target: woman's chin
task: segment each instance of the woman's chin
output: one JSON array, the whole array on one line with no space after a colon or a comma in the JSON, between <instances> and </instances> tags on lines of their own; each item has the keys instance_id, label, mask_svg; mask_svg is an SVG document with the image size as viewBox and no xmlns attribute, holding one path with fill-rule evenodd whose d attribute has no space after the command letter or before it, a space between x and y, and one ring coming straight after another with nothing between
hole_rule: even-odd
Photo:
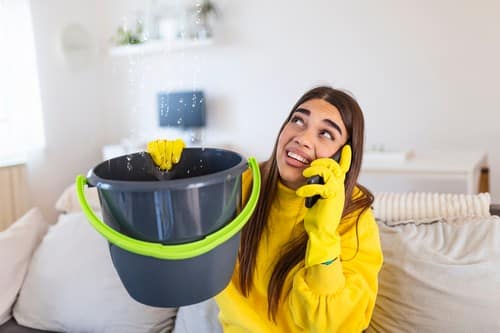
<instances>
[{"instance_id":1,"label":"woman's chin","mask_svg":"<svg viewBox=\"0 0 500 333\"><path fill-rule=\"evenodd\" d=\"M285 177L280 177L282 184L291 189L295 190L305 184L305 179L301 174L297 177L298 176L293 177L285 175Z\"/></svg>"},{"instance_id":2,"label":"woman's chin","mask_svg":"<svg viewBox=\"0 0 500 333\"><path fill-rule=\"evenodd\" d=\"M278 164L278 168L281 182L286 186L292 189L296 189L303 185L306 181L302 174L305 167L303 165L299 166L291 165L285 160Z\"/></svg>"}]
</instances>

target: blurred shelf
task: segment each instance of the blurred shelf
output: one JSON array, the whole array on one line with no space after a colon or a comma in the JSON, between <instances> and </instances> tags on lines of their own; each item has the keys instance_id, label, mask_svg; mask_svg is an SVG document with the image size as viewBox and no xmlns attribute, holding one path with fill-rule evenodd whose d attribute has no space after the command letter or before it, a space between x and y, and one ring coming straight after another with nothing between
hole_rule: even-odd
<instances>
[{"instance_id":1,"label":"blurred shelf","mask_svg":"<svg viewBox=\"0 0 500 333\"><path fill-rule=\"evenodd\" d=\"M27 160L27 158L25 154L21 153L14 153L10 154L1 154L0 157L0 168L6 167L10 167L18 165L25 164Z\"/></svg>"},{"instance_id":2,"label":"blurred shelf","mask_svg":"<svg viewBox=\"0 0 500 333\"><path fill-rule=\"evenodd\" d=\"M120 56L143 55L174 52L182 51L182 50L212 45L214 40L210 39L204 39L194 40L180 39L178 40L158 40L150 41L140 44L133 44L114 47L110 48L109 53L112 56Z\"/></svg>"},{"instance_id":3,"label":"blurred shelf","mask_svg":"<svg viewBox=\"0 0 500 333\"><path fill-rule=\"evenodd\" d=\"M376 151L366 150L363 155L363 159L364 163L369 164L380 162L380 163L384 163L403 162L412 158L413 158L414 154L413 150L399 151Z\"/></svg>"}]
</instances>

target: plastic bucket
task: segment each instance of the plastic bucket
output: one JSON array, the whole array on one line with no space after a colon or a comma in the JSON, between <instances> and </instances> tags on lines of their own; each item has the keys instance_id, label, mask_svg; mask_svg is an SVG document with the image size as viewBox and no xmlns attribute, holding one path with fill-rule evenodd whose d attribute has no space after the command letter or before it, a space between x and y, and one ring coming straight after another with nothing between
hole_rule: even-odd
<instances>
[{"instance_id":1,"label":"plastic bucket","mask_svg":"<svg viewBox=\"0 0 500 333\"><path fill-rule=\"evenodd\" d=\"M212 297L224 289L229 282L235 265L239 245L240 231L255 209L260 190L260 173L256 160L250 157L248 164L252 170L253 184L251 195L245 206L232 220L220 221L220 216L233 216L226 207L238 206L237 199L223 200L228 189L218 191L219 199L227 204L218 204L222 213L216 221L221 222L219 226L214 226L216 230L201 236L197 235L194 240L179 244L175 238L171 238L172 244L164 244L166 239L159 238L160 242L145 241L127 233L138 233L147 234L135 219L138 215L130 214L129 225L133 226L132 231L122 232L123 228L116 218L109 220L118 224L110 226L99 219L91 209L85 198L83 189L92 176L87 179L79 174L76 180L77 194L81 206L93 227L108 240L113 264L124 286L131 297L143 304L160 307L175 307L197 303ZM168 181L140 180L124 180L102 179L95 183L99 192L104 215L104 207L110 200L100 191L124 191L121 187L131 182L137 185L131 193L143 193L139 196L142 202L145 194L165 191L197 189L199 193L205 186L209 188L218 182L224 183L223 178L234 178L230 173L216 181L215 179L229 169L187 178L172 179ZM237 189L241 192L241 174L243 170L238 167L239 175L234 175L237 184L230 185L231 193ZM173 183L181 180L184 184L177 187ZM165 204L165 201L156 201L155 206ZM130 206L126 204L120 207L126 209ZM123 200L134 207L130 200ZM143 201L141 208L148 207ZM178 222L174 218L173 226Z\"/></svg>"},{"instance_id":2,"label":"plastic bucket","mask_svg":"<svg viewBox=\"0 0 500 333\"><path fill-rule=\"evenodd\" d=\"M168 173L161 173L147 153L137 153L118 157L99 164L90 171L87 178L88 185L97 186L102 209L104 222L118 231L136 239L167 244L184 243L200 239L222 227L241 211L241 173L249 167L242 156L232 151L212 148L185 148L182 154L181 160ZM158 177L169 181L158 181Z\"/></svg>"}]
</instances>

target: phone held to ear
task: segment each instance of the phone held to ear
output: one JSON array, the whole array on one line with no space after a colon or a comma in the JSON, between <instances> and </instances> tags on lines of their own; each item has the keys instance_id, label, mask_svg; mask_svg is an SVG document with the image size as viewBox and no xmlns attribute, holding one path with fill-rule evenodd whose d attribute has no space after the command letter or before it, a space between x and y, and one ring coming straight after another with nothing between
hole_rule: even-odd
<instances>
[{"instance_id":1,"label":"phone held to ear","mask_svg":"<svg viewBox=\"0 0 500 333\"><path fill-rule=\"evenodd\" d=\"M311 208L317 201L322 196L318 195L316 195L311 197L307 197L305 200L305 205L307 208ZM307 180L307 184L324 184L324 181L322 177L318 175L310 177ZM340 148L332 157L336 162L340 162L340 156L342 148Z\"/></svg>"}]
</instances>

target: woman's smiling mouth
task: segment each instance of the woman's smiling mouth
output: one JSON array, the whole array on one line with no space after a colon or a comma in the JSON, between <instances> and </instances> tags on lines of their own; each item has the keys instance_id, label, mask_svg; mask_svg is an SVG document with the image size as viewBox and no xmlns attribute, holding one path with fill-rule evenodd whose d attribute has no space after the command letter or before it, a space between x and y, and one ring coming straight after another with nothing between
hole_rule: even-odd
<instances>
[{"instance_id":1,"label":"woman's smiling mouth","mask_svg":"<svg viewBox=\"0 0 500 333\"><path fill-rule=\"evenodd\" d=\"M307 165L311 162L310 161L304 157L294 152L290 151L288 151L287 154L288 157L292 159L302 163L302 164Z\"/></svg>"}]
</instances>

